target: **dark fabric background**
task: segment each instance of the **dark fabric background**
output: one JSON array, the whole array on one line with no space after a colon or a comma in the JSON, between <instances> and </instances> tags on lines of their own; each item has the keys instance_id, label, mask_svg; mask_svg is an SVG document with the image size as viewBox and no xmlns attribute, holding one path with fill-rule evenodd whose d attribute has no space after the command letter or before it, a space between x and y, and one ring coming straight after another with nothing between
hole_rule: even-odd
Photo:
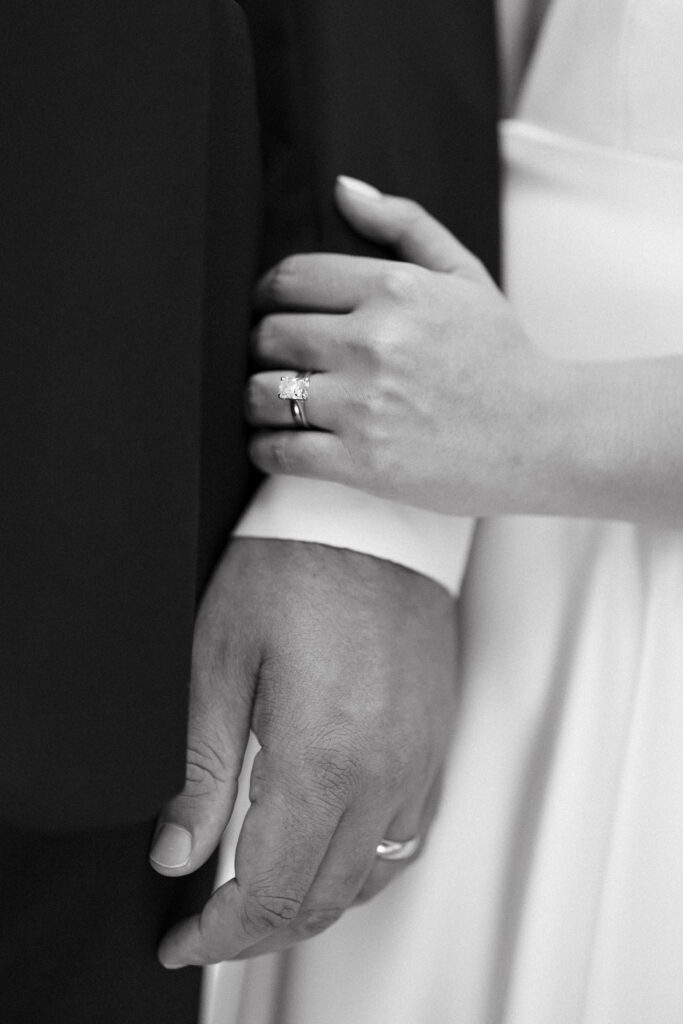
<instances>
[{"instance_id":1,"label":"dark fabric background","mask_svg":"<svg viewBox=\"0 0 683 1024\"><path fill-rule=\"evenodd\" d=\"M248 42L241 12L234 4L159 0L81 0L26 4L10 0L2 6L0 88L3 159L0 169L0 220L3 224L0 379L2 505L0 525L0 639L3 696L0 753L0 816L46 829L112 824L150 817L169 793L182 784L188 672L196 587L245 498L246 472L240 409L249 298L258 235L259 189L256 124Z\"/></svg>"},{"instance_id":2,"label":"dark fabric background","mask_svg":"<svg viewBox=\"0 0 683 1024\"><path fill-rule=\"evenodd\" d=\"M147 865L146 854L152 832L151 822L133 826L87 832L41 834L0 826L0 1020L9 1024L197 1024L200 972L196 969L168 972L156 960L156 945L167 923L202 905L212 881L209 871L203 871L180 885L153 872Z\"/></svg>"},{"instance_id":3,"label":"dark fabric background","mask_svg":"<svg viewBox=\"0 0 683 1024\"><path fill-rule=\"evenodd\" d=\"M398 0L270 0L243 0L257 46L257 78L263 131L267 211L263 264L269 265L288 252L325 249L373 254L375 247L354 235L338 215L332 201L332 186L338 173L359 177L387 192L407 195L423 203L498 275L498 171L496 130L498 99L493 3L476 0L423 0L419 5Z\"/></svg>"}]
</instances>

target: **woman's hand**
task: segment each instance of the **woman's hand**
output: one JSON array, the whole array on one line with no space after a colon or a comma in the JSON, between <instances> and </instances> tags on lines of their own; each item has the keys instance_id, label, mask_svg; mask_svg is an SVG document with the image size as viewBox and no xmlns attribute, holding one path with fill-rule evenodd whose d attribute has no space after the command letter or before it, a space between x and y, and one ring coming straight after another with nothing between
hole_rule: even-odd
<instances>
[{"instance_id":1,"label":"woman's hand","mask_svg":"<svg viewBox=\"0 0 683 1024\"><path fill-rule=\"evenodd\" d=\"M481 265L449 232L414 203L380 194L362 183L340 179L336 193L340 209L360 234L394 246L407 263L320 254L291 257L269 272L259 285L258 300L266 315L255 332L255 356L270 371L257 374L249 382L246 402L249 421L258 428L251 447L253 460L266 472L325 478L410 503L462 515L521 513L610 518L683 527L683 356L587 362L554 361L532 346L507 303ZM294 430L288 404L277 399L280 375L294 371L314 371L306 407L312 430Z\"/></svg>"},{"instance_id":2,"label":"woman's hand","mask_svg":"<svg viewBox=\"0 0 683 1024\"><path fill-rule=\"evenodd\" d=\"M256 374L249 382L246 403L249 422L260 430L253 438L251 452L254 463L267 472L326 478L417 505L464 514L481 514L515 504L515 494L529 487L528 474L537 472L538 423L544 417L549 362L533 349L506 302L480 263L442 226L417 205L405 199L384 196L361 183L340 178L335 192L339 207L357 231L377 241L393 245L407 263L318 253L287 258L266 275L258 287L258 304L266 314L254 333L256 360L269 371ZM277 399L280 375L314 370L306 410L312 430L294 430L288 403Z\"/></svg>"}]
</instances>

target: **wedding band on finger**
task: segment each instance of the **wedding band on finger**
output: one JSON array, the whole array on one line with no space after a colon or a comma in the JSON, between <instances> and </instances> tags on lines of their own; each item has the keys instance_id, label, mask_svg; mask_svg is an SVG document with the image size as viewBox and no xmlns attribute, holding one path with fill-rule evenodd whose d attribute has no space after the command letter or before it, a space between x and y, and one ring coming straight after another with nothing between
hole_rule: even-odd
<instances>
[{"instance_id":1,"label":"wedding band on finger","mask_svg":"<svg viewBox=\"0 0 683 1024\"><path fill-rule=\"evenodd\" d=\"M295 427L299 429L311 429L306 414L304 403L309 398L310 380L310 372L294 376L281 376L278 394L279 399L290 401L290 409Z\"/></svg>"},{"instance_id":2,"label":"wedding band on finger","mask_svg":"<svg viewBox=\"0 0 683 1024\"><path fill-rule=\"evenodd\" d=\"M295 426L298 429L311 429L306 414L304 405L302 401L292 399L290 402L290 409Z\"/></svg>"},{"instance_id":3,"label":"wedding band on finger","mask_svg":"<svg viewBox=\"0 0 683 1024\"><path fill-rule=\"evenodd\" d=\"M419 847L420 843L420 837L417 836L403 841L384 839L379 843L376 849L376 855L378 859L393 861L397 861L409 859L415 854Z\"/></svg>"}]
</instances>

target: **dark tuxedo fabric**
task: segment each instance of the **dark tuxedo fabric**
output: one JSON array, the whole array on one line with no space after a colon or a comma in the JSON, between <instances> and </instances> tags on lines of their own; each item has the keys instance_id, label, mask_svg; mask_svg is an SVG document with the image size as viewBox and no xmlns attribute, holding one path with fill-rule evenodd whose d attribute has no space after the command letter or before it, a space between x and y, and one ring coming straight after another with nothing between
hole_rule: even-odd
<instances>
[{"instance_id":1,"label":"dark tuxedo fabric","mask_svg":"<svg viewBox=\"0 0 683 1024\"><path fill-rule=\"evenodd\" d=\"M168 972L157 962L155 951L162 930L173 920L197 910L211 885L210 873L194 877L179 887L148 868L146 857L151 832L149 823L74 833L26 831L0 826L0 1019L5 1024L197 1024L200 972L194 969Z\"/></svg>"},{"instance_id":2,"label":"dark tuxedo fabric","mask_svg":"<svg viewBox=\"0 0 683 1024\"><path fill-rule=\"evenodd\" d=\"M246 471L239 414L245 337L258 222L257 132L245 29L238 7L183 0L67 0L27 4L12 0L2 5L2 189L2 430L1 619L4 727L0 752L0 815L41 828L69 828L130 822L152 816L165 796L182 784L189 655L200 547L203 574L217 543L217 520L225 531L245 498ZM211 488L201 479L212 445L221 464Z\"/></svg>"},{"instance_id":3,"label":"dark tuxedo fabric","mask_svg":"<svg viewBox=\"0 0 683 1024\"><path fill-rule=\"evenodd\" d=\"M240 398L246 370L250 291L257 267L289 251L325 248L373 251L350 233L332 208L331 191L336 173L352 174L422 201L495 269L497 257L496 89L492 10L478 0L246 0L241 6L226 0L5 0L0 11L0 222L2 226L0 385L0 643L2 686L0 745L0 885L9 886L22 850L51 848L40 864L46 870L66 880L77 834L92 847L104 887L112 869L136 871L160 804L182 785L188 677L194 609L203 587L253 484L245 454ZM154 879L139 874L139 904L131 887L117 916L97 902L94 878L82 887L90 911L72 913L75 961L107 942L115 950L127 928L152 955L150 938L177 897L172 882ZM30 942L16 902L3 898L0 914L13 907L12 934ZM54 923L63 920L62 897L54 898ZM190 1020L163 1010L158 1020ZM110 1020L136 1021L128 1009ZM84 1019L110 1021L90 1008Z\"/></svg>"}]
</instances>

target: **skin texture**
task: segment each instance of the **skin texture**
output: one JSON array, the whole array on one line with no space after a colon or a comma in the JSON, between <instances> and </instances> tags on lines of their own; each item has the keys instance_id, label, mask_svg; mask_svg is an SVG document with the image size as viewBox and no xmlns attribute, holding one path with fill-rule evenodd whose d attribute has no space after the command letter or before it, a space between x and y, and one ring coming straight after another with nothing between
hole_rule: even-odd
<instances>
[{"instance_id":1,"label":"skin texture","mask_svg":"<svg viewBox=\"0 0 683 1024\"><path fill-rule=\"evenodd\" d=\"M437 583L396 565L348 551L289 541L238 539L229 546L202 601L196 626L192 674L186 786L161 814L159 823L181 827L185 833L160 832L151 854L153 867L165 875L184 875L198 868L217 846L231 811L250 725L262 746L251 776L251 806L242 829L236 853L236 879L219 888L197 917L184 921L164 938L158 955L166 966L211 963L280 948L323 931L350 905L377 892L406 865L376 860L375 849L382 837L402 839L427 832L433 814L454 711L454 620L452 599ZM182 866L170 867L171 853L181 862L189 850L182 844L190 833L192 852Z\"/></svg>"},{"instance_id":2,"label":"skin texture","mask_svg":"<svg viewBox=\"0 0 683 1024\"><path fill-rule=\"evenodd\" d=\"M246 396L247 418L259 429L252 442L252 459L264 471L330 479L409 503L461 515L520 513L597 517L683 525L683 357L591 363L553 361L530 343L509 305L479 262L441 225L413 202L337 183L337 204L356 229L372 239L394 245L405 263L322 254L300 255L283 261L262 279L257 297L265 315L254 333L254 355L266 369L249 380ZM315 371L306 408L313 431L293 431L288 405L276 399L280 374L303 368Z\"/></svg>"}]
</instances>

